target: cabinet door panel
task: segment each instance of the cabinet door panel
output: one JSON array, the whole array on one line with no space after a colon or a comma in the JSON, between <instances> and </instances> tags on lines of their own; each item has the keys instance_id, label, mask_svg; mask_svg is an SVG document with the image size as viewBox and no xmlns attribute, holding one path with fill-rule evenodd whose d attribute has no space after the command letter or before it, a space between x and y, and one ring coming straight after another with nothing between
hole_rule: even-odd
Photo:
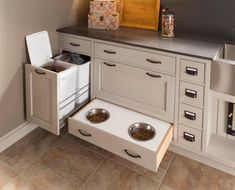
<instances>
[{"instance_id":1,"label":"cabinet door panel","mask_svg":"<svg viewBox=\"0 0 235 190\"><path fill-rule=\"evenodd\" d=\"M41 72L37 72L38 69L30 65L26 65L26 90L27 112L27 119L32 122L41 127L57 135L59 134L59 125L58 112L59 114L58 105L57 78L56 74L51 73L46 71Z\"/></svg>"},{"instance_id":2,"label":"cabinet door panel","mask_svg":"<svg viewBox=\"0 0 235 190\"><path fill-rule=\"evenodd\" d=\"M155 72L136 68L116 63L107 62L102 60L96 59L94 65L94 92L96 97L106 100L137 111L172 122L173 121L174 99L174 91L175 81L174 77L160 73Z\"/></svg>"}]
</instances>

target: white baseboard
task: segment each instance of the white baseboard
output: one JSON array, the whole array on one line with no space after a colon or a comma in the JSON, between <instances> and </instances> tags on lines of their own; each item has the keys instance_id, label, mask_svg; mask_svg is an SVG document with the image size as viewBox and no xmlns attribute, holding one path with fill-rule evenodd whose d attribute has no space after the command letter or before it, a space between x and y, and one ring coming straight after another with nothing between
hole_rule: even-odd
<instances>
[{"instance_id":1,"label":"white baseboard","mask_svg":"<svg viewBox=\"0 0 235 190\"><path fill-rule=\"evenodd\" d=\"M225 164L220 161L217 160L213 158L208 155L201 153L201 154L193 152L189 150L187 150L178 146L177 145L172 143L169 148L169 150L176 153L189 158L196 161L200 162L209 166L215 168L224 172L232 175L235 176L235 166L233 167Z\"/></svg>"},{"instance_id":2,"label":"white baseboard","mask_svg":"<svg viewBox=\"0 0 235 190\"><path fill-rule=\"evenodd\" d=\"M0 153L2 152L9 147L18 141L32 131L38 127L38 126L35 125L31 123L27 122L24 123L15 129L4 136L0 138Z\"/></svg>"}]
</instances>

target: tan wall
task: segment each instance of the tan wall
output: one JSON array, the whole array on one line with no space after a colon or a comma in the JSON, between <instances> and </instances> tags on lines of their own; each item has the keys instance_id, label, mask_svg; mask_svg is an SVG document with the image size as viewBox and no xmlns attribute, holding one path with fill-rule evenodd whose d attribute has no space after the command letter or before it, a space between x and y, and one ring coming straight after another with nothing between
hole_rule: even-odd
<instances>
[{"instance_id":1,"label":"tan wall","mask_svg":"<svg viewBox=\"0 0 235 190\"><path fill-rule=\"evenodd\" d=\"M88 9L88 0L1 0L0 3L0 138L23 123L25 122L24 93L23 70L23 63L27 61L26 54L26 50L24 37L28 34L44 30L49 31L52 47L54 53L58 52L58 37L55 31L58 28L86 21Z\"/></svg>"}]
</instances>

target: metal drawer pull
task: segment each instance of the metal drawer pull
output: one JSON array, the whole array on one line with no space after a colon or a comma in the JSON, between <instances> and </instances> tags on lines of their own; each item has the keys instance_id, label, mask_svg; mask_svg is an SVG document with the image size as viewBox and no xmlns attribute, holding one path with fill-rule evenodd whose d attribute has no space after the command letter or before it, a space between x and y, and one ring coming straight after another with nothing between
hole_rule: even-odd
<instances>
[{"instance_id":1,"label":"metal drawer pull","mask_svg":"<svg viewBox=\"0 0 235 190\"><path fill-rule=\"evenodd\" d=\"M197 91L191 90L189 89L185 89L185 95L191 98L197 98Z\"/></svg>"},{"instance_id":2,"label":"metal drawer pull","mask_svg":"<svg viewBox=\"0 0 235 190\"><path fill-rule=\"evenodd\" d=\"M155 61L150 59L146 59L146 61L154 64L161 64L163 62L159 61Z\"/></svg>"},{"instance_id":3,"label":"metal drawer pull","mask_svg":"<svg viewBox=\"0 0 235 190\"><path fill-rule=\"evenodd\" d=\"M190 67L186 67L186 73L190 75L197 76L198 74L198 69L196 68Z\"/></svg>"},{"instance_id":4,"label":"metal drawer pull","mask_svg":"<svg viewBox=\"0 0 235 190\"><path fill-rule=\"evenodd\" d=\"M137 154L137 155L130 154L127 149L124 149L125 153L129 156L133 158L141 158L141 156Z\"/></svg>"},{"instance_id":5,"label":"metal drawer pull","mask_svg":"<svg viewBox=\"0 0 235 190\"><path fill-rule=\"evenodd\" d=\"M147 72L146 75L147 75L154 78L161 78L161 75L157 75L153 74Z\"/></svg>"},{"instance_id":6,"label":"metal drawer pull","mask_svg":"<svg viewBox=\"0 0 235 190\"><path fill-rule=\"evenodd\" d=\"M91 137L92 135L86 132L81 130L80 128L79 130L78 130L81 135L87 137Z\"/></svg>"},{"instance_id":7,"label":"metal drawer pull","mask_svg":"<svg viewBox=\"0 0 235 190\"><path fill-rule=\"evenodd\" d=\"M111 67L116 67L116 65L114 64L109 63L105 62L104 63L105 65Z\"/></svg>"},{"instance_id":8,"label":"metal drawer pull","mask_svg":"<svg viewBox=\"0 0 235 190\"><path fill-rule=\"evenodd\" d=\"M115 51L105 50L104 51L105 53L110 54L116 54L116 52Z\"/></svg>"},{"instance_id":9,"label":"metal drawer pull","mask_svg":"<svg viewBox=\"0 0 235 190\"><path fill-rule=\"evenodd\" d=\"M184 113L185 118L189 119L190 120L196 120L196 113L195 113L185 110Z\"/></svg>"},{"instance_id":10,"label":"metal drawer pull","mask_svg":"<svg viewBox=\"0 0 235 190\"><path fill-rule=\"evenodd\" d=\"M36 73L42 75L46 75L46 73L42 71L35 70Z\"/></svg>"},{"instance_id":11,"label":"metal drawer pull","mask_svg":"<svg viewBox=\"0 0 235 190\"><path fill-rule=\"evenodd\" d=\"M79 47L81 45L79 44L78 44L70 42L69 44L72 46Z\"/></svg>"},{"instance_id":12,"label":"metal drawer pull","mask_svg":"<svg viewBox=\"0 0 235 190\"><path fill-rule=\"evenodd\" d=\"M184 133L184 139L187 141L191 142L195 142L195 135L185 132Z\"/></svg>"}]
</instances>

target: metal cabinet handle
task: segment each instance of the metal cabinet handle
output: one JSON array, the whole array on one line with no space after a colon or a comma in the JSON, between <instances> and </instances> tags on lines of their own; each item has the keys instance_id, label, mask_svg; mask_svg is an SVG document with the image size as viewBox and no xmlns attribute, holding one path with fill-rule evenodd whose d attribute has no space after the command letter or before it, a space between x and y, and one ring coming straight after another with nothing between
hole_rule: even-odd
<instances>
[{"instance_id":1,"label":"metal cabinet handle","mask_svg":"<svg viewBox=\"0 0 235 190\"><path fill-rule=\"evenodd\" d=\"M116 64L112 64L110 63L104 62L105 65L111 67L116 67Z\"/></svg>"},{"instance_id":2,"label":"metal cabinet handle","mask_svg":"<svg viewBox=\"0 0 235 190\"><path fill-rule=\"evenodd\" d=\"M125 153L129 156L133 158L141 158L141 156L137 154L138 155L134 155L130 153L129 153L127 149L124 149Z\"/></svg>"},{"instance_id":3,"label":"metal cabinet handle","mask_svg":"<svg viewBox=\"0 0 235 190\"><path fill-rule=\"evenodd\" d=\"M191 98L197 98L197 91L189 89L185 89L185 95Z\"/></svg>"},{"instance_id":4,"label":"metal cabinet handle","mask_svg":"<svg viewBox=\"0 0 235 190\"><path fill-rule=\"evenodd\" d=\"M184 139L187 141L191 142L195 142L195 135L185 132L184 133Z\"/></svg>"},{"instance_id":5,"label":"metal cabinet handle","mask_svg":"<svg viewBox=\"0 0 235 190\"><path fill-rule=\"evenodd\" d=\"M146 59L146 61L154 64L161 64L162 62L161 61L157 61L149 59Z\"/></svg>"},{"instance_id":6,"label":"metal cabinet handle","mask_svg":"<svg viewBox=\"0 0 235 190\"><path fill-rule=\"evenodd\" d=\"M115 51L105 50L104 51L105 53L110 54L116 54L116 52Z\"/></svg>"},{"instance_id":7,"label":"metal cabinet handle","mask_svg":"<svg viewBox=\"0 0 235 190\"><path fill-rule=\"evenodd\" d=\"M157 75L153 74L147 72L146 75L147 75L154 78L161 78L161 75Z\"/></svg>"},{"instance_id":8,"label":"metal cabinet handle","mask_svg":"<svg viewBox=\"0 0 235 190\"><path fill-rule=\"evenodd\" d=\"M186 73L190 75L197 76L198 74L198 69L196 68L190 67L186 67Z\"/></svg>"},{"instance_id":9,"label":"metal cabinet handle","mask_svg":"<svg viewBox=\"0 0 235 190\"><path fill-rule=\"evenodd\" d=\"M196 113L195 113L185 110L184 113L185 118L189 119L190 120L196 120Z\"/></svg>"},{"instance_id":10,"label":"metal cabinet handle","mask_svg":"<svg viewBox=\"0 0 235 190\"><path fill-rule=\"evenodd\" d=\"M42 71L38 71L36 68L35 73L42 75L46 75L46 73Z\"/></svg>"},{"instance_id":11,"label":"metal cabinet handle","mask_svg":"<svg viewBox=\"0 0 235 190\"><path fill-rule=\"evenodd\" d=\"M72 46L79 47L81 45L79 44L78 44L70 42L69 44Z\"/></svg>"},{"instance_id":12,"label":"metal cabinet handle","mask_svg":"<svg viewBox=\"0 0 235 190\"><path fill-rule=\"evenodd\" d=\"M78 130L81 135L87 137L91 137L92 135L88 133L85 132L84 134L84 131L83 131L80 129Z\"/></svg>"}]
</instances>

